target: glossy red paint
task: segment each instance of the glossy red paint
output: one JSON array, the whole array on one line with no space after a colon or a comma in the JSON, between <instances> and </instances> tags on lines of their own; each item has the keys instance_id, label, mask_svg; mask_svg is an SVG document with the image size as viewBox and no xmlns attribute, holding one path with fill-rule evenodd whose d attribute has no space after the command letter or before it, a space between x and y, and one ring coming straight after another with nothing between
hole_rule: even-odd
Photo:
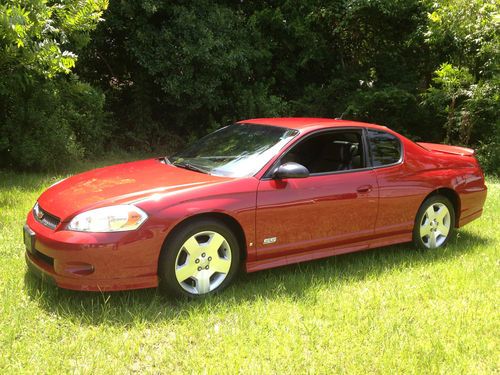
<instances>
[{"instance_id":1,"label":"glossy red paint","mask_svg":"<svg viewBox=\"0 0 500 375\"><path fill-rule=\"evenodd\" d=\"M457 147L424 143L419 145L383 126L349 121L311 118L248 119L239 123L263 124L297 129L300 134L274 157L254 177L242 178L218 177L181 169L153 159L101 168L71 177L47 189L37 200L41 208L62 220L53 230L35 219L31 211L27 217L27 225L35 234L35 253L25 253L28 265L52 280L60 287L78 290L118 290L156 287L159 254L166 238L179 223L203 215L219 215L240 229L247 271L254 271L354 251L362 250L411 240L413 226L418 208L429 194L441 190L456 200L457 226L462 226L481 215L486 193L483 174L471 150ZM276 180L264 177L266 172L282 154L313 132L347 127L360 129L367 128L385 131L397 136L403 145L402 161L394 165L316 175L303 179ZM138 230L113 233L87 233L70 231L66 227L74 216L84 211L116 204L134 204L150 216ZM275 237L275 243L264 242Z\"/></svg>"}]
</instances>

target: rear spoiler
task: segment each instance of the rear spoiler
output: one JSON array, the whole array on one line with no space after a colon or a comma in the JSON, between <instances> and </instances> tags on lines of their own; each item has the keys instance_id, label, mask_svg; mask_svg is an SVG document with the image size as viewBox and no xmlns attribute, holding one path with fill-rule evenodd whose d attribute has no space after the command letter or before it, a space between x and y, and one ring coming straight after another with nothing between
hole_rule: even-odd
<instances>
[{"instance_id":1,"label":"rear spoiler","mask_svg":"<svg viewBox=\"0 0 500 375\"><path fill-rule=\"evenodd\" d=\"M417 142L417 144L426 149L430 151L434 151L444 153L465 156L473 156L475 152L473 149L463 147L440 144L420 142Z\"/></svg>"}]
</instances>

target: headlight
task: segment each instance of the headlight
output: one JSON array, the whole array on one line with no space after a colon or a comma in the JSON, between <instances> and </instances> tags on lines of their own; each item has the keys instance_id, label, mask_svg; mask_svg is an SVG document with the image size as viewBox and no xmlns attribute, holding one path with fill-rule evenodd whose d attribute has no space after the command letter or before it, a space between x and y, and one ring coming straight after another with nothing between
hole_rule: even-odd
<instances>
[{"instance_id":1,"label":"headlight","mask_svg":"<svg viewBox=\"0 0 500 375\"><path fill-rule=\"evenodd\" d=\"M40 210L39 211L39 206L38 202L36 202L33 208L33 213L35 217L38 217Z\"/></svg>"},{"instance_id":2,"label":"headlight","mask_svg":"<svg viewBox=\"0 0 500 375\"><path fill-rule=\"evenodd\" d=\"M117 206L112 206L100 208L84 212L74 217L68 225L67 229L75 231L92 232L112 232L127 231L137 229L148 217L146 213L140 209L132 205L115 205Z\"/></svg>"}]
</instances>

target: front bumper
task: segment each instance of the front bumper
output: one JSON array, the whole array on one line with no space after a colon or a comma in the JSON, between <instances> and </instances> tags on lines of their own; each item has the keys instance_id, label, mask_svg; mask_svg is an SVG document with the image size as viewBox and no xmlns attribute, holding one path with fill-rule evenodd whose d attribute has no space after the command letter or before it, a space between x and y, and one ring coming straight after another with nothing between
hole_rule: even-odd
<instances>
[{"instance_id":1,"label":"front bumper","mask_svg":"<svg viewBox=\"0 0 500 375\"><path fill-rule=\"evenodd\" d=\"M157 233L147 228L142 228L137 231L114 233L87 233L62 230L51 230L35 220L30 211L26 223L34 237L31 246L27 246L27 250L25 256L29 271L54 284L65 289L89 291L114 291L157 287L158 283L157 270L157 263L162 242Z\"/></svg>"}]
</instances>

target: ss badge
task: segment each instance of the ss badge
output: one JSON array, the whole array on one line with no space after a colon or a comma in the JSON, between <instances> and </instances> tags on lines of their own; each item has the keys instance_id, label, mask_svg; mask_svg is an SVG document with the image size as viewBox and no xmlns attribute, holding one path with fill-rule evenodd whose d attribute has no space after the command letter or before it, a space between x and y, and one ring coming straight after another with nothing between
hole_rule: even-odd
<instances>
[{"instance_id":1,"label":"ss badge","mask_svg":"<svg viewBox=\"0 0 500 375\"><path fill-rule=\"evenodd\" d=\"M268 244L272 244L276 242L277 241L277 237L271 237L269 238L265 238L263 242L264 245Z\"/></svg>"}]
</instances>

